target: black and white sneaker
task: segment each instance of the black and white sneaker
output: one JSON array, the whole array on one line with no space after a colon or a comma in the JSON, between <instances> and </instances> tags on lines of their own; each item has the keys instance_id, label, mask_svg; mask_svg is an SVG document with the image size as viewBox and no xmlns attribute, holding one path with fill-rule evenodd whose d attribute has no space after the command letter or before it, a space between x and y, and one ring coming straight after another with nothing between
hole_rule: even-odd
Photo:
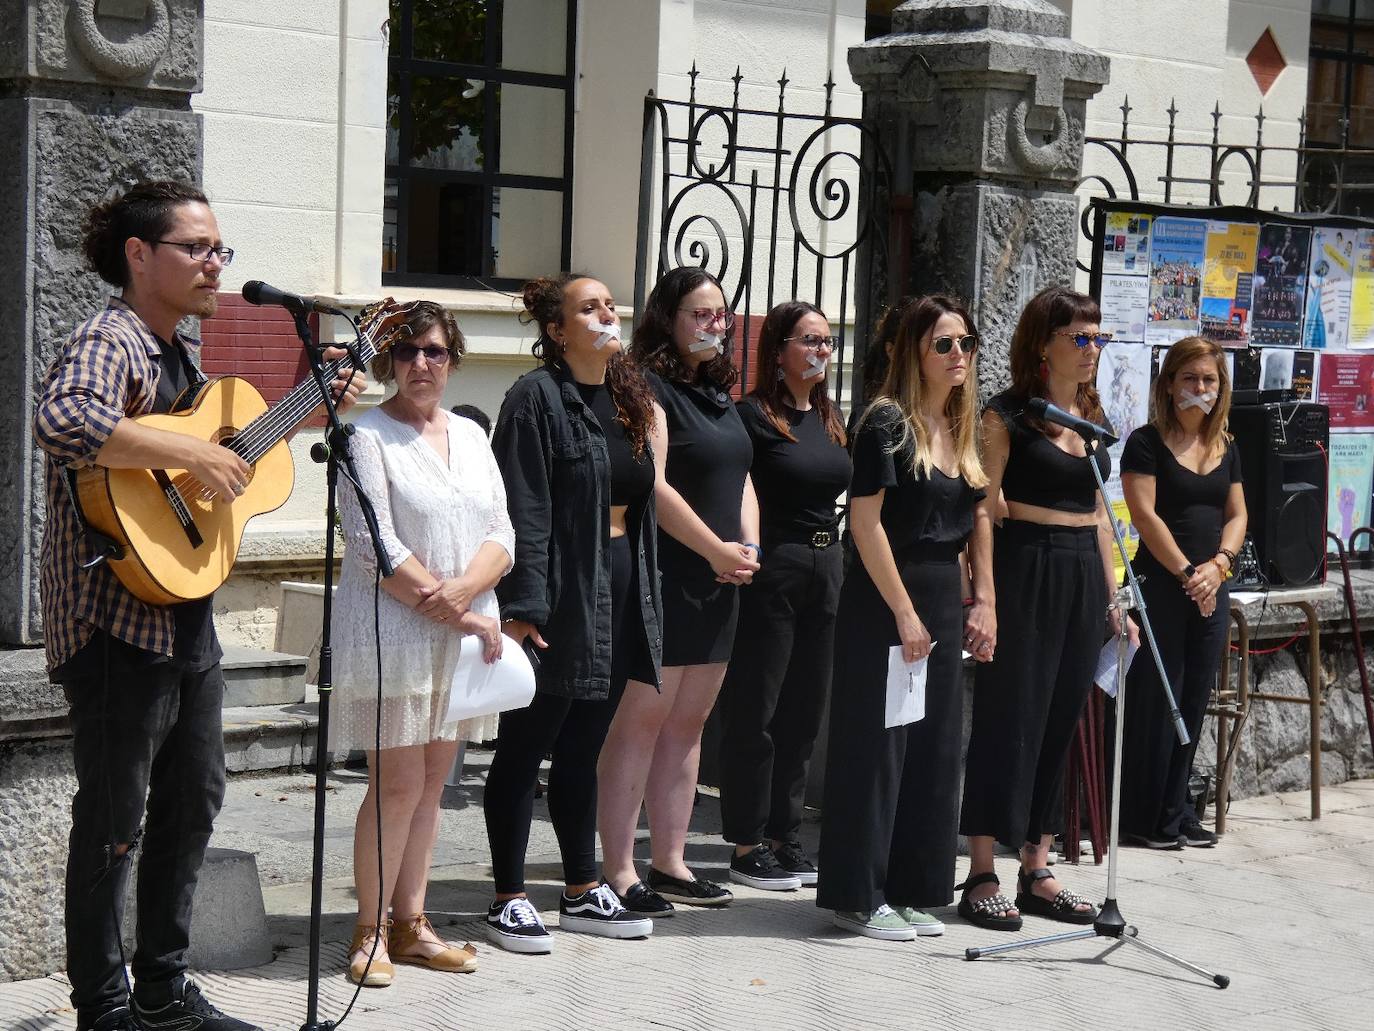
<instances>
[{"instance_id":1,"label":"black and white sneaker","mask_svg":"<svg viewBox=\"0 0 1374 1031\"><path fill-rule=\"evenodd\" d=\"M749 853L732 856L729 876L731 881L764 890L775 891L791 891L799 889L803 882L799 876L783 868L778 858L767 844L759 844ZM813 870L812 879L813 884L816 876Z\"/></svg>"},{"instance_id":2,"label":"black and white sneaker","mask_svg":"<svg viewBox=\"0 0 1374 1031\"><path fill-rule=\"evenodd\" d=\"M139 1000L137 989L132 1005L137 1027L151 1031L263 1031L259 1026L225 1015L206 1000L198 987L190 978L182 976L170 985L170 1000L161 1005L147 1006Z\"/></svg>"},{"instance_id":3,"label":"black and white sneaker","mask_svg":"<svg viewBox=\"0 0 1374 1031\"><path fill-rule=\"evenodd\" d=\"M105 1012L91 1022L82 1023L78 1020L78 1031L139 1031L129 1006L121 1005Z\"/></svg>"},{"instance_id":4,"label":"black and white sneaker","mask_svg":"<svg viewBox=\"0 0 1374 1031\"><path fill-rule=\"evenodd\" d=\"M1180 850L1183 846L1183 836L1169 837L1156 833L1151 835L1129 834L1123 834L1122 839L1124 843L1156 850Z\"/></svg>"},{"instance_id":5,"label":"black and white sneaker","mask_svg":"<svg viewBox=\"0 0 1374 1031\"><path fill-rule=\"evenodd\" d=\"M651 919L627 912L614 891L608 884L603 883L572 898L565 893L560 896L560 929L618 939L647 937L653 930L653 923Z\"/></svg>"},{"instance_id":6,"label":"black and white sneaker","mask_svg":"<svg viewBox=\"0 0 1374 1031\"><path fill-rule=\"evenodd\" d=\"M650 888L641 881L636 881L623 893L617 892L617 896L626 910L633 915L654 918L662 918L674 916L675 907L663 898L659 893Z\"/></svg>"},{"instance_id":7,"label":"black and white sneaker","mask_svg":"<svg viewBox=\"0 0 1374 1031\"><path fill-rule=\"evenodd\" d=\"M546 954L552 951L553 939L545 927L537 911L526 897L494 901L489 908L486 923L488 938L495 944L508 951L526 954Z\"/></svg>"},{"instance_id":8,"label":"black and white sneaker","mask_svg":"<svg viewBox=\"0 0 1374 1031\"><path fill-rule=\"evenodd\" d=\"M733 901L733 894L723 886L711 881L694 877L688 880L672 877L657 870L650 866L646 884L669 902L695 906L723 906Z\"/></svg>"},{"instance_id":9,"label":"black and white sneaker","mask_svg":"<svg viewBox=\"0 0 1374 1031\"><path fill-rule=\"evenodd\" d=\"M1219 839L1216 834L1208 830L1198 820L1184 821L1180 829L1180 840L1185 846L1194 847L1212 847L1218 844Z\"/></svg>"},{"instance_id":10,"label":"black and white sneaker","mask_svg":"<svg viewBox=\"0 0 1374 1031\"><path fill-rule=\"evenodd\" d=\"M818 881L818 869L802 848L799 842L789 841L780 846L774 853L779 866L785 871L796 876L803 886L815 886Z\"/></svg>"}]
</instances>

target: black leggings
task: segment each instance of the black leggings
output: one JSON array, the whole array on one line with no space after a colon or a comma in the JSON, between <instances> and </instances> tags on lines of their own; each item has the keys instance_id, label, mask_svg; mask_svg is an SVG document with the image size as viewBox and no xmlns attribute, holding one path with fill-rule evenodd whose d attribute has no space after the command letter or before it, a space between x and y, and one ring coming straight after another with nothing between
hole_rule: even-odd
<instances>
[{"instance_id":1,"label":"black leggings","mask_svg":"<svg viewBox=\"0 0 1374 1031\"><path fill-rule=\"evenodd\" d=\"M567 885L597 881L596 836L597 760L616 707L613 700L624 690L627 610L634 600L634 557L627 535L611 539L612 577L612 698L601 700L574 699L538 691L528 708L502 713L495 752L483 798L496 892L503 895L525 892L524 870L538 771L545 755L552 755L547 795L550 818L558 840Z\"/></svg>"}]
</instances>

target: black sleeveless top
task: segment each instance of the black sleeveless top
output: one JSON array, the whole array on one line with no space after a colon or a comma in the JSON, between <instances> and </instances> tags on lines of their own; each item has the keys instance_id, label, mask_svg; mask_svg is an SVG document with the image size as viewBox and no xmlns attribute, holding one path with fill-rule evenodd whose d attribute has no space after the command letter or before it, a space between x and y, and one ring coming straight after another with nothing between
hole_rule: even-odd
<instances>
[{"instance_id":1,"label":"black sleeveless top","mask_svg":"<svg viewBox=\"0 0 1374 1031\"><path fill-rule=\"evenodd\" d=\"M611 506L632 505L653 490L655 473L648 448L637 459L623 426L616 416L616 410L608 388L601 384L588 384L576 383L576 388L579 395L595 416L605 436L611 468L610 501Z\"/></svg>"},{"instance_id":2,"label":"black sleeveless top","mask_svg":"<svg viewBox=\"0 0 1374 1031\"><path fill-rule=\"evenodd\" d=\"M1053 441L1028 423L1027 398L1004 391L987 401L986 410L996 413L1007 428L1010 438L1010 454L1002 480L1002 492L1006 500L1072 514L1088 514L1095 511L1097 500L1096 482L1085 458L1069 454L1056 446ZM1098 446L1094 457L1104 481L1110 476L1111 458L1106 448ZM1104 415L1103 424L1111 428Z\"/></svg>"}]
</instances>

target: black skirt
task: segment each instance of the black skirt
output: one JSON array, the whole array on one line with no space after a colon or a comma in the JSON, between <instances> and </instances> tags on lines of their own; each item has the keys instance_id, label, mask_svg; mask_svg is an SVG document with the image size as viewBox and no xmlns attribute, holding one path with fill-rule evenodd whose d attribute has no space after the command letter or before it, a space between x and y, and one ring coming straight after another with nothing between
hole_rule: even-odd
<instances>
[{"instance_id":1,"label":"black skirt","mask_svg":"<svg viewBox=\"0 0 1374 1031\"><path fill-rule=\"evenodd\" d=\"M674 539L659 533L659 567L662 573L661 586L663 613L663 646L662 665L666 667L696 665L729 661L733 648L738 615L739 598L737 585L718 583L709 563Z\"/></svg>"}]
</instances>

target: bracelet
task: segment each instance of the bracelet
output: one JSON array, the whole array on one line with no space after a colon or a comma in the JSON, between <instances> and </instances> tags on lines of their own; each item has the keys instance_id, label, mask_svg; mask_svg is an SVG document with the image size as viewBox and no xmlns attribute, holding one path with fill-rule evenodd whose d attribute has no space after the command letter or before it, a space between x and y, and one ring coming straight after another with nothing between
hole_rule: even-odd
<instances>
[{"instance_id":1,"label":"bracelet","mask_svg":"<svg viewBox=\"0 0 1374 1031\"><path fill-rule=\"evenodd\" d=\"M1237 560L1237 556L1235 552L1225 548L1218 548L1218 554L1223 555L1228 559L1228 575L1230 570L1234 568Z\"/></svg>"},{"instance_id":2,"label":"bracelet","mask_svg":"<svg viewBox=\"0 0 1374 1031\"><path fill-rule=\"evenodd\" d=\"M759 544L750 542L743 542L741 546L752 549L755 553L755 561L761 563L762 555L762 550Z\"/></svg>"}]
</instances>

